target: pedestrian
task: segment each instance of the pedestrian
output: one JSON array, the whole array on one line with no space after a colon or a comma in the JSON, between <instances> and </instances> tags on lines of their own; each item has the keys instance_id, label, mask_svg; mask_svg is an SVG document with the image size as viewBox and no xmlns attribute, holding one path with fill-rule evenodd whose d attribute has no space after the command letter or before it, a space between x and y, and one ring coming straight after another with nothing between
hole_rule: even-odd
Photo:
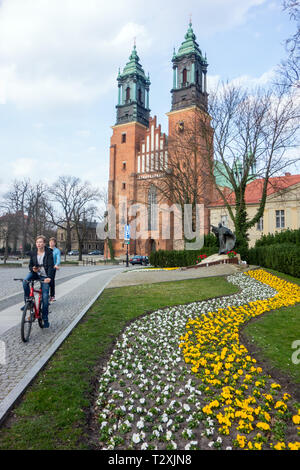
<instances>
[{"instance_id":1,"label":"pedestrian","mask_svg":"<svg viewBox=\"0 0 300 470\"><path fill-rule=\"evenodd\" d=\"M50 250L51 248L53 252L54 266L54 274L52 278L51 277L50 290L50 302L54 302L56 300L55 297L55 276L58 269L59 271L61 260L61 254L60 250L56 247L56 238L52 236L49 240L49 244Z\"/></svg>"},{"instance_id":2,"label":"pedestrian","mask_svg":"<svg viewBox=\"0 0 300 470\"><path fill-rule=\"evenodd\" d=\"M42 311L43 327L48 329L49 325L48 319L49 299L49 287L51 280L54 275L54 262L52 250L46 246L46 239L43 235L39 235L36 239L36 248L31 253L29 264L29 273L23 282L24 296L24 300L26 301L30 294L30 289L28 281L35 280L39 280L44 281L41 283L42 293L42 300L43 304ZM24 306L20 309L23 310Z\"/></svg>"}]
</instances>

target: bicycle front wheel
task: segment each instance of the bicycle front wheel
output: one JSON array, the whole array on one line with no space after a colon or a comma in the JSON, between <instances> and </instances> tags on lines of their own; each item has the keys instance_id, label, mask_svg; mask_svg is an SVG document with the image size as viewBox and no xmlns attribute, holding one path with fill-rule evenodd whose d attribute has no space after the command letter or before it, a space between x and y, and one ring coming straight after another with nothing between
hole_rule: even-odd
<instances>
[{"instance_id":1,"label":"bicycle front wheel","mask_svg":"<svg viewBox=\"0 0 300 470\"><path fill-rule=\"evenodd\" d=\"M21 337L23 342L28 342L30 335L32 324L34 320L34 310L33 305L31 302L27 302L25 305L22 316L21 325Z\"/></svg>"}]
</instances>

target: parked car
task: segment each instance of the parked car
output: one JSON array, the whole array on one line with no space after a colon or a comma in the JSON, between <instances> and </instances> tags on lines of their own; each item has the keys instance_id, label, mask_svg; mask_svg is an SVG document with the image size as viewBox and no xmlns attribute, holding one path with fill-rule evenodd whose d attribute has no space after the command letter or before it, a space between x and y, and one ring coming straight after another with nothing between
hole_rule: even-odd
<instances>
[{"instance_id":1,"label":"parked car","mask_svg":"<svg viewBox=\"0 0 300 470\"><path fill-rule=\"evenodd\" d=\"M149 260L147 256L137 255L133 256L129 261L131 265L137 264L144 265L145 265L149 264Z\"/></svg>"},{"instance_id":2,"label":"parked car","mask_svg":"<svg viewBox=\"0 0 300 470\"><path fill-rule=\"evenodd\" d=\"M103 255L103 251L99 250L94 250L90 252L89 251L88 255Z\"/></svg>"},{"instance_id":3,"label":"parked car","mask_svg":"<svg viewBox=\"0 0 300 470\"><path fill-rule=\"evenodd\" d=\"M79 255L79 251L77 250L72 250L68 252L68 255L72 256L73 255Z\"/></svg>"}]
</instances>

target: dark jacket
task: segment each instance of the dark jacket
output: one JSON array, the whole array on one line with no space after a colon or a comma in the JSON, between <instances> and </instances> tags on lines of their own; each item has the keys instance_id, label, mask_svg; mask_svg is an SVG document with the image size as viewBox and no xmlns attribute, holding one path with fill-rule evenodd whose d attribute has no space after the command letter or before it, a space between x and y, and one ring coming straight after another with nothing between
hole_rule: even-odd
<instances>
[{"instance_id":1,"label":"dark jacket","mask_svg":"<svg viewBox=\"0 0 300 470\"><path fill-rule=\"evenodd\" d=\"M45 248L45 254L43 262L43 265L48 278L53 278L55 273L54 265L53 252L50 248L46 247ZM38 265L37 256L37 249L34 249L31 253L29 264L29 270L34 273L33 268L33 267Z\"/></svg>"}]
</instances>

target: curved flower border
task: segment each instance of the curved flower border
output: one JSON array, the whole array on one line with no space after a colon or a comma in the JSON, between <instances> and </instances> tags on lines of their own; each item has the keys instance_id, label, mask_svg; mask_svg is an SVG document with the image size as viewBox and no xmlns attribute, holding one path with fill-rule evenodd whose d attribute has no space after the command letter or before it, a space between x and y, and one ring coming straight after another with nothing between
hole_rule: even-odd
<instances>
[{"instance_id":1,"label":"curved flower border","mask_svg":"<svg viewBox=\"0 0 300 470\"><path fill-rule=\"evenodd\" d=\"M235 295L159 310L130 324L120 337L99 381L99 395L97 403L97 413L100 424L100 446L105 449L230 449L234 448L251 449L300 449L300 443L294 439L286 443L284 428L288 423L293 425L297 436L300 412L292 408L291 397L287 394L282 395L279 384L274 383L257 365L244 346L239 343L238 328L248 319L269 310L300 301L300 288L261 270L229 276L228 280L240 287L241 292Z\"/></svg>"}]
</instances>

